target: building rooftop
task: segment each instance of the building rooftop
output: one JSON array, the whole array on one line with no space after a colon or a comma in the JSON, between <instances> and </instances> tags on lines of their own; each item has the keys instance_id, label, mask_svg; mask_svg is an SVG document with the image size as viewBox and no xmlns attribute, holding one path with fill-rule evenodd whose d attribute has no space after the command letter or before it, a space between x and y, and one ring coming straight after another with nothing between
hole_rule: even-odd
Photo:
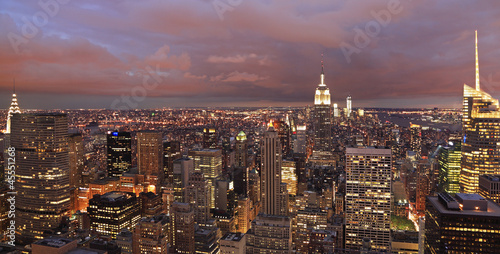
<instances>
[{"instance_id":1,"label":"building rooftop","mask_svg":"<svg viewBox=\"0 0 500 254\"><path fill-rule=\"evenodd\" d=\"M238 242L243 238L245 234L241 233L235 233L227 232L221 239L221 240L230 241L234 241Z\"/></svg>"},{"instance_id":2,"label":"building rooftop","mask_svg":"<svg viewBox=\"0 0 500 254\"><path fill-rule=\"evenodd\" d=\"M109 192L102 195L95 194L93 199L97 199L96 198L102 202L102 201L109 202L115 202L124 201L135 197L136 196L132 196L130 193L116 191L110 192Z\"/></svg>"},{"instance_id":3,"label":"building rooftop","mask_svg":"<svg viewBox=\"0 0 500 254\"><path fill-rule=\"evenodd\" d=\"M34 244L38 245L51 247L56 248L60 248L76 240L69 239L65 238L46 238L48 239L43 239L35 242Z\"/></svg>"},{"instance_id":4,"label":"building rooftop","mask_svg":"<svg viewBox=\"0 0 500 254\"><path fill-rule=\"evenodd\" d=\"M500 175L499 175L485 174L487 175L483 175L479 176L487 179L490 181L496 182L500 182Z\"/></svg>"},{"instance_id":5,"label":"building rooftop","mask_svg":"<svg viewBox=\"0 0 500 254\"><path fill-rule=\"evenodd\" d=\"M107 251L101 250L92 249L88 248L79 248L72 250L67 253L68 254L102 254L107 253Z\"/></svg>"},{"instance_id":6,"label":"building rooftop","mask_svg":"<svg viewBox=\"0 0 500 254\"><path fill-rule=\"evenodd\" d=\"M500 206L492 201L487 200L483 198L477 194L468 194L458 193L455 198L448 195L433 196L428 196L428 201L433 204L436 209L442 214L452 215L475 216L500 217ZM450 199L445 201L447 202L443 202L443 197ZM458 204L458 209L457 209L455 204ZM451 206L446 204L452 204Z\"/></svg>"}]
</instances>

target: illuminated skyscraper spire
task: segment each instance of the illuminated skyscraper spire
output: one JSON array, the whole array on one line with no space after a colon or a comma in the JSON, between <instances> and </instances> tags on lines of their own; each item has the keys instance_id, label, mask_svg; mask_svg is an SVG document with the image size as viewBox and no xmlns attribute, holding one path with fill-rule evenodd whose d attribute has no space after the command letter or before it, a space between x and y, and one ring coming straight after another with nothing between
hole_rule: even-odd
<instances>
[{"instance_id":1,"label":"illuminated skyscraper spire","mask_svg":"<svg viewBox=\"0 0 500 254\"><path fill-rule=\"evenodd\" d=\"M475 30L475 53L476 59L475 57L476 71L476 90L479 91L480 91L480 79L479 72L478 55L478 49L477 34L477 30Z\"/></svg>"},{"instance_id":2,"label":"illuminated skyscraper spire","mask_svg":"<svg viewBox=\"0 0 500 254\"><path fill-rule=\"evenodd\" d=\"M321 85L326 86L324 83L324 66L323 55L322 53L321 68L321 82L320 87Z\"/></svg>"},{"instance_id":3,"label":"illuminated skyscraper spire","mask_svg":"<svg viewBox=\"0 0 500 254\"><path fill-rule=\"evenodd\" d=\"M17 98L15 91L15 80L14 78L13 85L13 92L11 105L8 112L7 124L5 133L10 134L11 130L11 119L13 114L17 113L21 113L20 109L18 105Z\"/></svg>"}]
</instances>

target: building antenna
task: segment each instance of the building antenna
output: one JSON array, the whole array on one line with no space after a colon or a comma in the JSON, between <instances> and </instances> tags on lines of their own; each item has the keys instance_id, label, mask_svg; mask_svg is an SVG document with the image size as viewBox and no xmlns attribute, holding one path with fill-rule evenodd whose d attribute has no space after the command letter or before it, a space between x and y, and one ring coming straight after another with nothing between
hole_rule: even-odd
<instances>
[{"instance_id":1,"label":"building antenna","mask_svg":"<svg viewBox=\"0 0 500 254\"><path fill-rule=\"evenodd\" d=\"M476 90L479 91L480 91L480 79L479 72L478 55L478 47L477 34L477 30L475 30L475 56L476 74Z\"/></svg>"}]
</instances>

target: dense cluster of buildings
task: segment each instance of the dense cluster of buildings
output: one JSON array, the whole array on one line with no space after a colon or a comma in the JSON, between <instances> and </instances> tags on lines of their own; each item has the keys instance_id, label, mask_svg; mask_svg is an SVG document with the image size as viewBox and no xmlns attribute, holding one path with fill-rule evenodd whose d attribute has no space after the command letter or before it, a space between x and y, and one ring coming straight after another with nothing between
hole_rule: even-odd
<instances>
[{"instance_id":1,"label":"dense cluster of buildings","mask_svg":"<svg viewBox=\"0 0 500 254\"><path fill-rule=\"evenodd\" d=\"M118 112L102 110L46 112L21 111L14 93L0 145L5 153L1 156L2 178L10 174L8 158L15 158L15 181L0 183L0 229L3 241L8 242L7 226L15 223L15 246L0 244L0 253L232 253L493 253L500 248L500 159L500 110L498 102L480 88L478 75L475 88L464 85L462 132L425 126L424 121L401 124L378 119L396 113L353 108L351 95L347 97L345 111L332 101L322 65L320 81L315 93L313 106L299 109L172 109ZM9 214L11 195L15 195L15 218L11 221ZM435 110L426 114L435 114L445 123L450 114ZM9 153L8 147L15 147L15 153Z\"/></svg>"}]
</instances>

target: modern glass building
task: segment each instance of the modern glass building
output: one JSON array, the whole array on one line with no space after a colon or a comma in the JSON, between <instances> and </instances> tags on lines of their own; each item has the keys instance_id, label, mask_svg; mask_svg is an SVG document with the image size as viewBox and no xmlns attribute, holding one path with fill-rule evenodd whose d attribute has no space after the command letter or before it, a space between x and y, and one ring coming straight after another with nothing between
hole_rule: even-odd
<instances>
[{"instance_id":1,"label":"modern glass building","mask_svg":"<svg viewBox=\"0 0 500 254\"><path fill-rule=\"evenodd\" d=\"M460 184L461 190L466 193L479 193L478 182L479 175L488 174L500 174L500 135L500 113L499 102L486 92L480 90L478 61L477 50L477 30L476 33L476 85L475 89L464 84L462 125L463 133L462 154Z\"/></svg>"},{"instance_id":2,"label":"modern glass building","mask_svg":"<svg viewBox=\"0 0 500 254\"><path fill-rule=\"evenodd\" d=\"M109 132L107 135L107 160L108 176L113 177L120 177L125 172L129 170L132 164L131 143L131 136L130 132Z\"/></svg>"},{"instance_id":3,"label":"modern glass building","mask_svg":"<svg viewBox=\"0 0 500 254\"><path fill-rule=\"evenodd\" d=\"M460 192L460 188L459 184L461 167L461 142L450 142L449 146L440 148L438 160L439 166L439 183L440 189L448 193L456 193Z\"/></svg>"}]
</instances>

